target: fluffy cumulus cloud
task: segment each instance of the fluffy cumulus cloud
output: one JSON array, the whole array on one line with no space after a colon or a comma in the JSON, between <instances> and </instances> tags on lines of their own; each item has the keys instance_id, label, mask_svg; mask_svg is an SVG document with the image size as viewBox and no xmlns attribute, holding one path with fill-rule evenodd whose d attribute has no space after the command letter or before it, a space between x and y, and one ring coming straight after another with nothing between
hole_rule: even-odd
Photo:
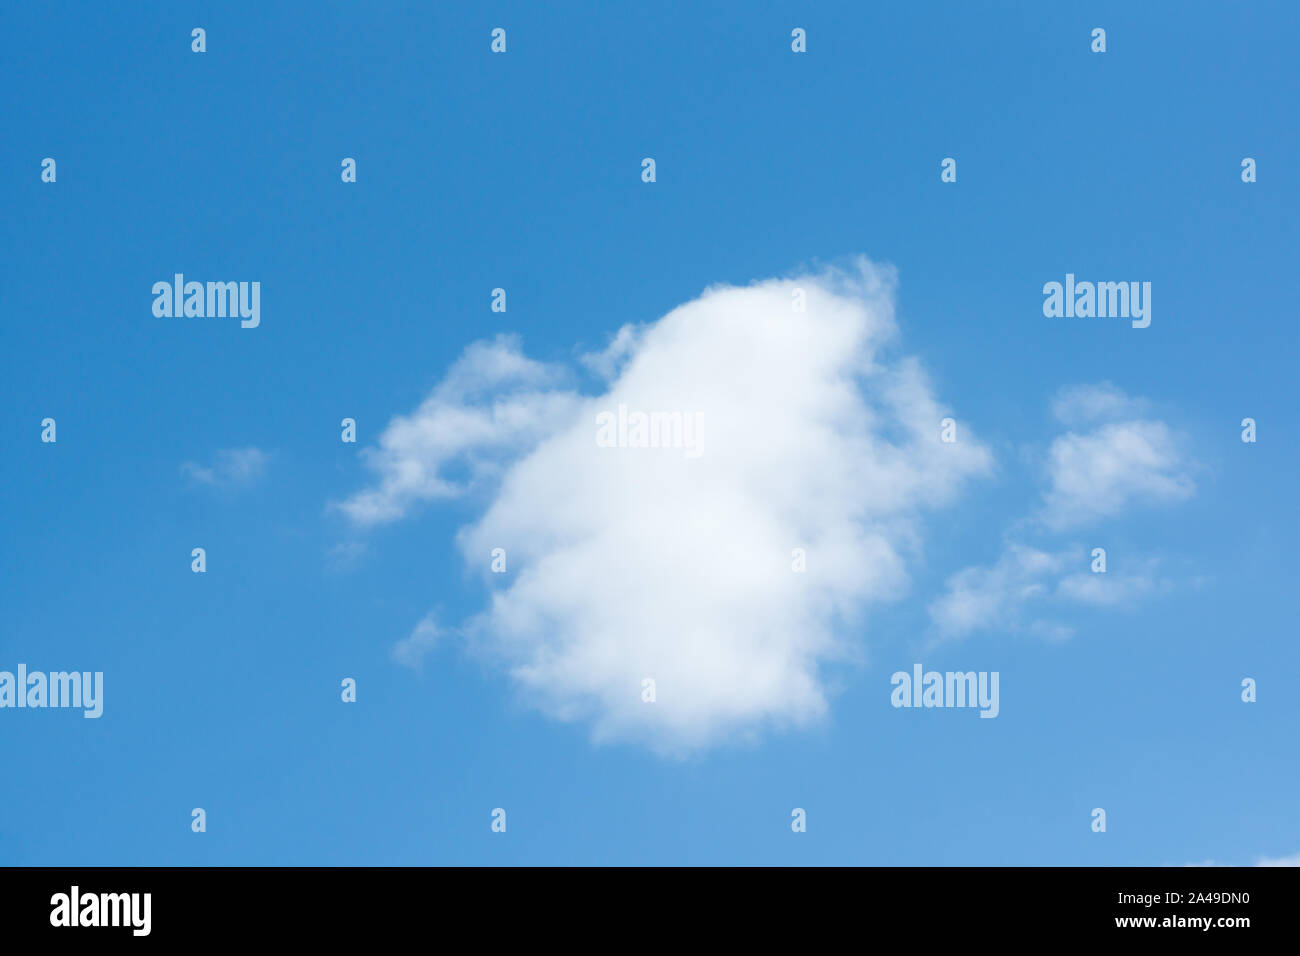
<instances>
[{"instance_id":1,"label":"fluffy cumulus cloud","mask_svg":"<svg viewBox=\"0 0 1300 956\"><path fill-rule=\"evenodd\" d=\"M477 649L501 662L531 701L557 718L588 721L596 738L639 738L662 750L687 750L773 725L797 725L819 718L827 709L826 668L860 655L868 608L904 594L928 510L951 504L967 480L988 471L991 457L967 428L955 444L940 441L940 421L948 415L916 361L896 355L892 273L862 260L851 269L710 290L652 323L624 328L605 350L582 363L599 385L581 391L572 384L577 373L535 363L509 338L473 347L417 411L392 421L367 459L375 480L339 506L358 525L395 519L417 504L479 487L488 490L484 512L458 535L467 565L486 572L492 549L505 549L509 572L485 577L493 589L485 609L457 628ZM425 621L398 651L408 662L434 643L439 629ZM796 548L806 555L806 572L795 572ZM654 703L644 702L646 681L654 681Z\"/></svg>"},{"instance_id":2,"label":"fluffy cumulus cloud","mask_svg":"<svg viewBox=\"0 0 1300 956\"><path fill-rule=\"evenodd\" d=\"M1067 433L1054 441L1049 453L1051 485L1045 497L1041 518L1052 529L1075 527L1100 519L1116 516L1132 503L1154 504L1179 502L1193 495L1195 487L1178 450L1173 433L1164 422L1137 420L1106 424L1086 434Z\"/></svg>"},{"instance_id":3,"label":"fluffy cumulus cloud","mask_svg":"<svg viewBox=\"0 0 1300 956\"><path fill-rule=\"evenodd\" d=\"M517 337L502 336L493 341L472 344L437 387L412 414L395 418L381 435L378 447L363 450L363 459L379 480L371 487L338 505L357 524L371 525L400 519L414 502L455 497L478 485L499 479L507 462L577 413L577 396L558 387L567 378L564 369L527 359L521 352Z\"/></svg>"},{"instance_id":4,"label":"fluffy cumulus cloud","mask_svg":"<svg viewBox=\"0 0 1300 956\"><path fill-rule=\"evenodd\" d=\"M1048 534L1089 527L1137 506L1174 503L1190 497L1195 491L1191 463L1174 431L1162 421L1145 418L1149 402L1129 396L1109 382L1061 389L1051 406L1056 418L1071 429L1053 440L1047 454L1046 484L1038 511L1016 525L1020 532L1032 527ZM1144 596L1169 589L1170 583L1156 577L1156 559L1126 555L1122 570L1094 571L1092 551L1081 547L1041 548L1012 540L994 565L966 567L948 579L945 592L930 604L930 616L938 639L956 638L984 630L1027 631L1051 638L1069 638L1073 629L1043 616L1072 603L1117 609L1134 606Z\"/></svg>"},{"instance_id":5,"label":"fluffy cumulus cloud","mask_svg":"<svg viewBox=\"0 0 1300 956\"><path fill-rule=\"evenodd\" d=\"M1174 432L1162 421L1141 417L1147 404L1144 400L1131 398L1109 383L1063 389L1053 404L1055 415L1067 425L1092 424L1090 430L1069 431L1054 440L1048 454L1049 486L1038 518L1052 530L1077 527L1117 515L1130 506L1176 503L1192 496L1195 490L1189 463Z\"/></svg>"}]
</instances>

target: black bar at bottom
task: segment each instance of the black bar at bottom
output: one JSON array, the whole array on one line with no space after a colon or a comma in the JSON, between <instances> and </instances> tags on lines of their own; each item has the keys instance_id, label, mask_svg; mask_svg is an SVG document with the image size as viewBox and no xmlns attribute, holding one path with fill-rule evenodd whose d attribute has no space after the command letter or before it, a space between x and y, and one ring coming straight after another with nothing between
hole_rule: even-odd
<instances>
[{"instance_id":1,"label":"black bar at bottom","mask_svg":"<svg viewBox=\"0 0 1300 956\"><path fill-rule=\"evenodd\" d=\"M0 928L7 944L23 940L97 945L101 942L231 943L287 940L330 944L385 941L451 931L471 934L465 942L498 940L521 934L536 944L590 940L610 945L709 937L768 942L779 936L814 938L843 931L862 941L880 932L920 932L925 940L989 941L1103 937L1185 941L1196 936L1222 944L1294 933L1300 870L1283 868L1049 868L601 869L235 868L0 868Z\"/></svg>"}]
</instances>

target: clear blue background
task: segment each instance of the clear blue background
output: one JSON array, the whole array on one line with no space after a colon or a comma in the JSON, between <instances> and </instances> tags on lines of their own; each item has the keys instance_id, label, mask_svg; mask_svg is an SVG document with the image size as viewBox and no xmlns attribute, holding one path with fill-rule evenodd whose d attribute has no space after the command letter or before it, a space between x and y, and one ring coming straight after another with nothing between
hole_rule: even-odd
<instances>
[{"instance_id":1,"label":"clear blue background","mask_svg":"<svg viewBox=\"0 0 1300 956\"><path fill-rule=\"evenodd\" d=\"M326 4L8 3L0 14L3 236L0 291L0 668L105 671L105 716L94 722L73 711L0 710L0 864L847 863L878 864L1143 864L1245 861L1300 852L1296 621L1296 101L1300 7L1293 3L929 4ZM931 523L910 598L870 619L868 665L849 673L824 726L671 762L633 746L592 747L583 726L556 724L517 705L507 680L446 645L417 674L393 664L388 651L432 607L454 623L485 597L451 544L475 503L440 505L375 533L355 569L334 569L328 551L352 534L325 506L364 484L356 446L339 442L339 419L356 417L364 446L394 414L412 409L469 341L514 330L534 357L567 360L629 321L652 320L715 282L743 283L859 252L898 266L903 349L922 357L940 393L995 448L1001 471ZM1152 400L1204 466L1189 504L1129 516L1090 533L1113 553L1165 554L1181 586L1130 611L1078 614L1069 643L987 634L918 656L926 603L955 569L997 559L1006 523L1040 487L1024 456L1059 432L1046 407L1058 386L1105 379ZM921 659L931 668L1001 671L1001 717L890 708L888 674ZM1044 319L1041 285L1066 274L1153 282L1153 325ZM262 281L262 325L153 318L151 284L179 271L193 278ZM179 465L248 445L272 454L265 480L239 493L193 486ZM1241 677L1259 680L1259 703L1239 702ZM958 184L939 183L942 157L958 158ZM339 702L341 677L358 679L359 703ZM1242 417L1259 421L1258 445L1239 442ZM509 289L509 313L488 310L494 286ZM508 809L508 834L490 833L490 810ZM358 183L339 182L342 157L358 159ZM508 29L508 54L488 52L495 26ZM39 442L43 417L58 419L58 444ZM1259 182L1240 182L1241 157L1258 160ZM1107 54L1089 52L1092 27L1108 30ZM190 832L190 808L207 809L208 833ZM207 548L208 574L189 571L194 546ZM808 54L790 52L793 27L808 30ZM1088 828L1094 806L1110 814L1105 836ZM808 833L790 833L794 806L808 810ZM57 184L39 181L44 156L58 160ZM190 53L192 27L207 29L207 53ZM643 156L659 163L654 186L639 181Z\"/></svg>"}]
</instances>

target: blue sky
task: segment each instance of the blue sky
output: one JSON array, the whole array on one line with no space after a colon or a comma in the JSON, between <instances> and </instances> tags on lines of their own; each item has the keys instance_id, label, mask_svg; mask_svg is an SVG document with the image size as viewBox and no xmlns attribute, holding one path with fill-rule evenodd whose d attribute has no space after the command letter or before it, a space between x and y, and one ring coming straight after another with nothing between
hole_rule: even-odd
<instances>
[{"instance_id":1,"label":"blue sky","mask_svg":"<svg viewBox=\"0 0 1300 956\"><path fill-rule=\"evenodd\" d=\"M1297 11L1292 4L890 5L834 4L312 5L143 3L112 11L93 4L9 5L0 16L5 72L3 350L0 669L103 671L104 716L92 721L71 710L0 710L0 864L73 864L1239 864L1300 854L1294 477L1297 472L1294 300ZM383 479L368 455L395 416L412 416L470 345L507 333L562 396L600 397L603 386L581 363L629 323L652 323L712 287L852 272L857 255L896 269L889 367L915 356L933 393L987 457L943 504L906 514L905 584L828 628L858 659L816 661L826 712L784 727L765 710L682 750L648 738L592 739L599 715L557 720L491 652L491 596L513 586L467 565L456 536L510 497L495 480L524 474L510 449L467 461L489 472L464 495L402 502L398 520L358 523L340 506ZM1125 499L1096 520L1044 518L1056 442L1107 427L1053 413L1068 386L1094 386L1124 407L1116 421L1157 423L1171 442L1155 470L1194 489ZM1013 544L1053 557L1105 546L1115 581L1140 579L1135 600L1015 608L957 639L937 634L933 609L963 569L994 569ZM261 281L261 324L153 316L151 286L179 271L194 279ZM892 708L890 674L925 668L1000 672L1001 713ZM1153 323L1044 317L1042 285L1065 277L1151 282ZM443 633L414 669L392 652L431 612ZM727 371L728 350L692 349L695 375ZM258 449L244 472L221 466L239 449ZM357 420L358 444L340 442L341 418ZM958 182L940 183L942 158L957 158ZM357 183L340 182L341 158L357 159ZM207 573L190 572L191 548L207 549ZM489 310L494 287L508 289L508 312ZM191 53L191 28L207 29L207 52ZM1258 182L1241 182L1242 157L1257 159ZM357 680L357 703L340 701L341 678ZM509 34L504 56L488 50L496 26ZM507 833L490 832L494 807L508 810ZM190 832L193 807L207 810L207 833ZM1258 680L1258 702L1239 699L1244 677ZM790 51L792 28L807 30L807 53ZM791 833L793 807L807 810L807 833ZM1242 418L1258 422L1258 442L1240 441ZM40 442L43 418L57 420L57 443ZM1089 51L1096 26L1107 29L1107 53ZM656 183L641 182L641 158L656 159ZM1091 832L1092 808L1106 808L1107 832ZM42 158L57 160L57 182L41 182ZM1045 638L1040 620L1073 636Z\"/></svg>"}]
</instances>

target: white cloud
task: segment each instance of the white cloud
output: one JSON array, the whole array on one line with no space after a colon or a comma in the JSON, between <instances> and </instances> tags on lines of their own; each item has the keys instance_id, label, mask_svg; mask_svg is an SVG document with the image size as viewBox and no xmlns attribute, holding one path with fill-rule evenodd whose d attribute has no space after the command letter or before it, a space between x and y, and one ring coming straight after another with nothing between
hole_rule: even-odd
<instances>
[{"instance_id":1,"label":"white cloud","mask_svg":"<svg viewBox=\"0 0 1300 956\"><path fill-rule=\"evenodd\" d=\"M427 654L440 643L445 634L444 629L438 625L435 615L429 613L419 622L408 636L395 644L391 651L392 658L404 666L418 670Z\"/></svg>"},{"instance_id":2,"label":"white cloud","mask_svg":"<svg viewBox=\"0 0 1300 956\"><path fill-rule=\"evenodd\" d=\"M959 639L979 631L1028 632L1049 640L1063 640L1073 636L1073 629L1052 619L1073 604L1113 609L1133 608L1144 597L1169 591L1173 584L1156 576L1156 559L1130 559L1126 570L1110 568L1103 574L1091 571L1091 550L1079 546L1051 553L1023 544L1009 544L994 565L968 567L947 578L944 593L930 604L928 611L938 640Z\"/></svg>"},{"instance_id":3,"label":"white cloud","mask_svg":"<svg viewBox=\"0 0 1300 956\"><path fill-rule=\"evenodd\" d=\"M1043 577L1058 572L1063 565L1063 558L1028 547L1012 544L993 567L969 567L948 579L946 593L931 605L929 614L943 637L960 637L977 630L1011 625L1021 605L1031 598L1044 592Z\"/></svg>"},{"instance_id":4,"label":"white cloud","mask_svg":"<svg viewBox=\"0 0 1300 956\"><path fill-rule=\"evenodd\" d=\"M1049 451L1049 484L1039 516L1044 525L1054 530L1075 527L1117 515L1131 504L1162 504L1183 501L1193 494L1196 486L1187 471L1189 466L1171 429L1164 422L1138 420L1106 424L1086 434L1067 433L1054 440Z\"/></svg>"},{"instance_id":5,"label":"white cloud","mask_svg":"<svg viewBox=\"0 0 1300 956\"><path fill-rule=\"evenodd\" d=\"M1158 582L1149 574L1144 572L1125 574L1110 572L1103 574L1084 571L1067 575L1058 582L1055 592L1058 596L1079 603L1105 607L1131 606L1141 598L1164 586L1164 582ZM1147 567L1153 566L1153 562L1142 562Z\"/></svg>"},{"instance_id":6,"label":"white cloud","mask_svg":"<svg viewBox=\"0 0 1300 956\"><path fill-rule=\"evenodd\" d=\"M1149 404L1145 399L1130 397L1108 380L1100 383L1061 388L1053 402L1053 413L1057 419L1068 425L1135 417L1144 414Z\"/></svg>"},{"instance_id":7,"label":"white cloud","mask_svg":"<svg viewBox=\"0 0 1300 956\"><path fill-rule=\"evenodd\" d=\"M1043 619L1025 619L1024 608L1035 602L1048 602L1062 597L1102 604L1108 588L1127 589L1124 582L1115 583L1113 574L1088 576L1108 579L1104 584L1085 588L1074 582L1075 575L1063 574L1069 567L1088 567L1088 551L1081 549L1051 553L1013 542L994 565L969 567L953 575L946 583L945 593L930 605L929 614L940 639L962 638L974 632L998 629L1009 632L1026 630L1048 639L1061 640L1073 635L1072 629Z\"/></svg>"},{"instance_id":8,"label":"white cloud","mask_svg":"<svg viewBox=\"0 0 1300 956\"><path fill-rule=\"evenodd\" d=\"M1110 382L1062 388L1053 403L1053 414L1065 423L1104 422L1083 435L1071 431L1054 439L1048 454L1048 485L1035 521L1019 522L1022 532L1027 524L1054 531L1084 526L1117 515L1132 505L1181 501L1194 493L1194 484L1187 472L1191 466L1171 429L1161 421L1112 419L1142 412L1149 406L1145 399L1129 397ZM930 604L929 613L939 639L958 638L983 629L1026 630L1052 640L1070 637L1072 629L1047 619L1024 621L1025 610L1036 602L1042 607L1072 603L1114 608L1130 607L1147 594L1169 589L1169 582L1155 578L1156 561L1127 556L1125 571L1092 572L1090 560L1091 550L1079 547L1055 553L1013 542L993 566L967 568L947 579L945 593Z\"/></svg>"},{"instance_id":9,"label":"white cloud","mask_svg":"<svg viewBox=\"0 0 1300 956\"><path fill-rule=\"evenodd\" d=\"M953 639L997 629L1006 632L1025 631L1052 641L1073 637L1073 629L1050 619L1074 604L1116 609L1132 607L1143 597L1170 589L1170 583L1155 576L1157 562L1152 559L1128 559L1126 569L1109 568L1103 573L1093 573L1091 550L1080 545L1052 553L1019 543L1011 543L993 566L971 566L949 577L943 594L929 605L929 613L938 639Z\"/></svg>"},{"instance_id":10,"label":"white cloud","mask_svg":"<svg viewBox=\"0 0 1300 956\"><path fill-rule=\"evenodd\" d=\"M524 358L511 341L497 342L491 368L508 367L533 380L526 387L468 404L468 385L490 394L515 380L474 377L463 365L413 415L393 420L370 459L377 482L341 506L359 524L398 516L412 501L464 491L443 474L449 461L464 458L494 494L483 516L458 534L467 564L486 573L492 548L507 549L509 574L484 576L498 587L486 608L460 628L478 650L500 661L531 701L556 718L589 720L596 738L638 738L663 751L689 750L770 725L804 724L826 711L825 666L861 655L864 611L875 602L899 598L908 586L907 562L920 544L922 512L952 502L968 478L988 472L992 460L967 427L956 444L941 443L939 422L947 415L915 361L889 358L883 350L895 337L892 273L861 260L854 270L712 289L653 323L620 332L605 354L586 363L610 378L598 398L543 387L563 379ZM635 410L690 413L700 421L700 457L669 448L597 447L596 416L621 404ZM793 548L807 550L807 573L791 570ZM656 702L642 701L644 678L656 681ZM806 312L791 308L795 289L806 293Z\"/></svg>"},{"instance_id":11,"label":"white cloud","mask_svg":"<svg viewBox=\"0 0 1300 956\"><path fill-rule=\"evenodd\" d=\"M1260 857L1252 866L1258 867L1300 867L1300 853L1285 857L1271 858ZM1231 866L1235 864L1226 864L1211 860L1195 862L1183 864L1187 867L1213 867Z\"/></svg>"},{"instance_id":12,"label":"white cloud","mask_svg":"<svg viewBox=\"0 0 1300 956\"><path fill-rule=\"evenodd\" d=\"M573 417L579 404L576 394L556 388L568 376L563 368L530 360L521 354L518 337L500 336L492 342L478 342L470 346L431 395L411 415L394 418L381 435L378 448L366 448L362 454L368 467L379 475L378 484L336 505L358 524L370 525L399 519L416 502L455 497L498 477L503 462L525 451Z\"/></svg>"},{"instance_id":13,"label":"white cloud","mask_svg":"<svg viewBox=\"0 0 1300 956\"><path fill-rule=\"evenodd\" d=\"M605 380L613 379L622 366L640 344L639 338L644 326L625 325L616 334L605 349L599 352L586 354L581 357L582 364Z\"/></svg>"},{"instance_id":14,"label":"white cloud","mask_svg":"<svg viewBox=\"0 0 1300 956\"><path fill-rule=\"evenodd\" d=\"M210 466L202 466L194 462L184 462L180 470L198 483L215 486L251 485L264 474L269 458L268 454L254 447L237 449L226 449L218 451L214 463Z\"/></svg>"}]
</instances>

